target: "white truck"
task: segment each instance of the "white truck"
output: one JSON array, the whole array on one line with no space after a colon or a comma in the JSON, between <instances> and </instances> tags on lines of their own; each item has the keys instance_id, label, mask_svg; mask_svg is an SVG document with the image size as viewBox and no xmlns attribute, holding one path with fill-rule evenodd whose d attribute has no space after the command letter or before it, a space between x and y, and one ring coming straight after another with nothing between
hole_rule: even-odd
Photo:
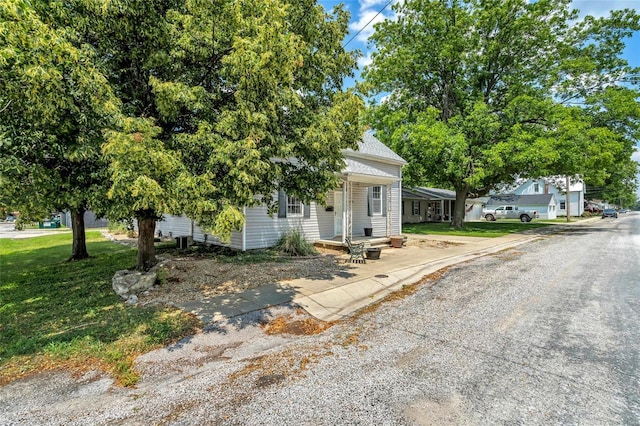
<instances>
[{"instance_id":1,"label":"white truck","mask_svg":"<svg viewBox=\"0 0 640 426\"><path fill-rule=\"evenodd\" d=\"M538 212L534 210L519 209L518 205L504 205L496 207L495 209L483 209L483 216L488 221L494 221L498 219L519 219L523 222L529 222L533 219L539 217Z\"/></svg>"}]
</instances>

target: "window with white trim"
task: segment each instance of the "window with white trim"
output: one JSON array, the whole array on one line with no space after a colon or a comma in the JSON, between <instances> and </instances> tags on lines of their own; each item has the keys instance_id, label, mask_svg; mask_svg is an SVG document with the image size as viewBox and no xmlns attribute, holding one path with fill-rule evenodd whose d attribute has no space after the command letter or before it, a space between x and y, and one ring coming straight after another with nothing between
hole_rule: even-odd
<instances>
[{"instance_id":1,"label":"window with white trim","mask_svg":"<svg viewBox=\"0 0 640 426\"><path fill-rule=\"evenodd\" d=\"M301 201L295 197L287 196L287 217L295 217L303 215L303 209Z\"/></svg>"},{"instance_id":2,"label":"window with white trim","mask_svg":"<svg viewBox=\"0 0 640 426\"><path fill-rule=\"evenodd\" d=\"M534 183L534 191L535 193L539 193L540 191L540 187L538 183Z\"/></svg>"},{"instance_id":3,"label":"window with white trim","mask_svg":"<svg viewBox=\"0 0 640 426\"><path fill-rule=\"evenodd\" d=\"M373 186L372 189L372 214L377 215L381 215L382 213L382 187L380 186Z\"/></svg>"}]
</instances>

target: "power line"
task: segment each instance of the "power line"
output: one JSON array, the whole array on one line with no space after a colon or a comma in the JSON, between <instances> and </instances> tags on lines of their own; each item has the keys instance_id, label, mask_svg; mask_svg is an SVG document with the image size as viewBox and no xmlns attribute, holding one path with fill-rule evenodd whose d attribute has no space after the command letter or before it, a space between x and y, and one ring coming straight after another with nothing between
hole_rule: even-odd
<instances>
[{"instance_id":1,"label":"power line","mask_svg":"<svg viewBox=\"0 0 640 426\"><path fill-rule=\"evenodd\" d=\"M351 41L352 41L366 28L390 5L394 0L389 0L376 14L370 21L361 28L359 29L357 33L350 38L343 46L344 49Z\"/></svg>"}]
</instances>

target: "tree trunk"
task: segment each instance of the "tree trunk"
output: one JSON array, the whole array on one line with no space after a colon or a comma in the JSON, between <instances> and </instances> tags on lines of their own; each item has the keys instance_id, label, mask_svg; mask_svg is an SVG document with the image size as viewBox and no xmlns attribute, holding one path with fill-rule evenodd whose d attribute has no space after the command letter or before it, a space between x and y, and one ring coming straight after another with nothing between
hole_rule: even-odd
<instances>
[{"instance_id":1,"label":"tree trunk","mask_svg":"<svg viewBox=\"0 0 640 426\"><path fill-rule=\"evenodd\" d=\"M84 216L86 210L82 208L71 209L72 233L73 233L72 252L71 257L67 260L74 261L85 259L89 257L86 246L86 240Z\"/></svg>"},{"instance_id":2,"label":"tree trunk","mask_svg":"<svg viewBox=\"0 0 640 426\"><path fill-rule=\"evenodd\" d=\"M147 271L156 264L154 239L156 220L155 218L137 218L138 224L138 252L136 270Z\"/></svg>"},{"instance_id":3,"label":"tree trunk","mask_svg":"<svg viewBox=\"0 0 640 426\"><path fill-rule=\"evenodd\" d=\"M467 196L468 190L467 188L461 189L456 188L456 198L453 217L452 226L457 229L461 229L464 225L464 219L466 211L465 204Z\"/></svg>"}]
</instances>

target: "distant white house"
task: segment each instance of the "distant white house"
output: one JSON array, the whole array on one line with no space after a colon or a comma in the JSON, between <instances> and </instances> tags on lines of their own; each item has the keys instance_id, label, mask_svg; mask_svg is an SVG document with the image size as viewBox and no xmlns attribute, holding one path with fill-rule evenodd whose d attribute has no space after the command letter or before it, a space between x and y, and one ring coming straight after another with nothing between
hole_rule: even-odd
<instances>
[{"instance_id":1,"label":"distant white house","mask_svg":"<svg viewBox=\"0 0 640 426\"><path fill-rule=\"evenodd\" d=\"M325 195L326 207L313 202L306 206L299 200L282 192L273 194L274 200L278 200L279 212L270 217L265 206L244 208L245 222L242 230L232 233L230 244L223 244L238 250L260 249L274 246L286 230L299 229L307 241L334 240L344 242L346 237L362 236L385 237L401 234L401 191L402 167L407 162L367 131L358 145L358 150L347 149L343 151L345 167L340 174L341 185ZM157 222L156 231L164 236L190 236L194 241L221 244L219 240L204 231L188 217L165 215L164 220Z\"/></svg>"},{"instance_id":2,"label":"distant white house","mask_svg":"<svg viewBox=\"0 0 640 426\"><path fill-rule=\"evenodd\" d=\"M550 194L554 194L557 204L557 216L567 216L566 178L563 176L552 176L535 179L530 179L517 181L512 185L501 189L500 193L504 195L508 194L523 195ZM573 179L569 186L569 208L571 216L581 216L584 212L584 199L585 187L584 182L580 179Z\"/></svg>"}]
</instances>

